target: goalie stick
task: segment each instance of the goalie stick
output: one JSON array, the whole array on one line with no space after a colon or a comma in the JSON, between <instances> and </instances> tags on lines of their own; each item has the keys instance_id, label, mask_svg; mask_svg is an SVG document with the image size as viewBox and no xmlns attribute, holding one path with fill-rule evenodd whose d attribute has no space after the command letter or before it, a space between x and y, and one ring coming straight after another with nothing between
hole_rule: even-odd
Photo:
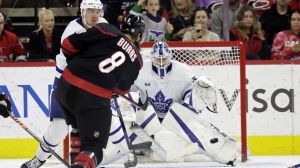
<instances>
[{"instance_id":1,"label":"goalie stick","mask_svg":"<svg viewBox=\"0 0 300 168\"><path fill-rule=\"evenodd\" d=\"M26 131L41 144L53 155L67 167L70 168L72 167L63 159L53 150L43 141L35 134L25 125L19 120L11 113L9 114L12 119L17 123Z\"/></svg>"},{"instance_id":2,"label":"goalie stick","mask_svg":"<svg viewBox=\"0 0 300 168\"><path fill-rule=\"evenodd\" d=\"M150 148L164 161L170 161L181 158L182 157L186 155L195 152L197 149L198 151L198 144L196 143L194 143L187 147L174 153L168 152L162 147L151 137L138 125L135 123L129 128L143 141L150 141L152 142L152 146Z\"/></svg>"},{"instance_id":3,"label":"goalie stick","mask_svg":"<svg viewBox=\"0 0 300 168\"><path fill-rule=\"evenodd\" d=\"M115 104L119 119L121 123L123 130L125 138L127 144L129 149L132 150L136 150L149 149L152 144L150 141L144 142L137 144L131 144L129 140L128 136L124 123L120 109L119 104L118 106L117 97L119 96L115 95L111 98L113 98ZM146 102L148 102L148 99L146 99ZM121 97L125 97L127 96L123 96Z\"/></svg>"}]
</instances>

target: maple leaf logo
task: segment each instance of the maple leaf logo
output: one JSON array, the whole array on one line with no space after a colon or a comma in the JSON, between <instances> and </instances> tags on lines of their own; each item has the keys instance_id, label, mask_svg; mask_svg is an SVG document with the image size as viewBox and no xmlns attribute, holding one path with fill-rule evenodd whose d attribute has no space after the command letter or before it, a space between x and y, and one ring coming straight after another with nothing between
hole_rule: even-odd
<instances>
[{"instance_id":1,"label":"maple leaf logo","mask_svg":"<svg viewBox=\"0 0 300 168\"><path fill-rule=\"evenodd\" d=\"M150 103L152 104L156 112L164 113L168 113L167 112L170 106L173 102L173 99L170 98L170 99L165 100L166 98L164 94L160 91L155 95L155 99L149 98Z\"/></svg>"}]
</instances>

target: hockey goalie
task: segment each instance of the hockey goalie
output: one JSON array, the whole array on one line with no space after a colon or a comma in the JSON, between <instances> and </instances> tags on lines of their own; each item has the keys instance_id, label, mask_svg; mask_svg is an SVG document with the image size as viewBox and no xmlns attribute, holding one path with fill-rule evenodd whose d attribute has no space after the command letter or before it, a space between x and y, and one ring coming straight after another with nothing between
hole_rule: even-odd
<instances>
[{"instance_id":1,"label":"hockey goalie","mask_svg":"<svg viewBox=\"0 0 300 168\"><path fill-rule=\"evenodd\" d=\"M133 132L130 137L130 140L133 141L137 139L135 135L145 141L149 140L150 136L160 131L163 127L174 133L186 141L197 147L200 152L217 162L224 164L233 165L240 153L241 143L233 138L229 136L214 124L207 121L202 117L200 111L206 108L212 112L216 112L216 108L217 96L216 89L212 81L208 78L204 76L196 77L186 64L171 60L172 52L167 43L163 42L158 42L153 45L151 53L151 60L144 60L144 65L137 79L131 89L131 91L139 93L139 101L144 102L147 95L149 100L149 105L146 111L139 110L135 111L127 105L126 109L121 107L122 113L127 116L131 116L130 119L140 126L131 127ZM172 158L167 151L162 148L152 139L152 150L159 155L162 159L166 161L174 159L175 157ZM130 93L128 96L131 97Z\"/></svg>"}]
</instances>

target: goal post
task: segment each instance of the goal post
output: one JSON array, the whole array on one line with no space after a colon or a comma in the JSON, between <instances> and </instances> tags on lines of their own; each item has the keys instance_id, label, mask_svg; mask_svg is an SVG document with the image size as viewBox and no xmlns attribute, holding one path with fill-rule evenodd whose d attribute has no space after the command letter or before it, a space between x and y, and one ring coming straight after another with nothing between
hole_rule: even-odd
<instances>
[{"instance_id":1,"label":"goal post","mask_svg":"<svg viewBox=\"0 0 300 168\"><path fill-rule=\"evenodd\" d=\"M247 160L247 138L246 99L246 70L245 65L246 51L243 43L236 41L220 41L218 42L167 42L172 51L172 59L187 64L193 71L197 77L201 75L209 77L214 83L218 91L217 109L218 113L214 114L210 112L203 112L202 115L210 121L217 125L221 128L225 128L226 132L229 135L234 137L241 141L241 161L244 162ZM154 42L144 42L141 46L141 51L143 60L150 59L152 45L153 47Z\"/></svg>"}]
</instances>

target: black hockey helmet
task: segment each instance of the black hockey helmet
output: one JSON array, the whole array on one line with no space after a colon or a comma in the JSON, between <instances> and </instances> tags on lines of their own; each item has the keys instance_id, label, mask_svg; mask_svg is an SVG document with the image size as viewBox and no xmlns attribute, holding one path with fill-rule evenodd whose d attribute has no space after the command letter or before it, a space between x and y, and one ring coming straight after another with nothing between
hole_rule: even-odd
<instances>
[{"instance_id":1,"label":"black hockey helmet","mask_svg":"<svg viewBox=\"0 0 300 168\"><path fill-rule=\"evenodd\" d=\"M131 35L137 36L140 32L141 34L142 41L143 41L145 33L144 34L145 28L145 23L142 17L137 15L129 14L124 18L124 19L121 26L121 32L126 33L133 34Z\"/></svg>"}]
</instances>

